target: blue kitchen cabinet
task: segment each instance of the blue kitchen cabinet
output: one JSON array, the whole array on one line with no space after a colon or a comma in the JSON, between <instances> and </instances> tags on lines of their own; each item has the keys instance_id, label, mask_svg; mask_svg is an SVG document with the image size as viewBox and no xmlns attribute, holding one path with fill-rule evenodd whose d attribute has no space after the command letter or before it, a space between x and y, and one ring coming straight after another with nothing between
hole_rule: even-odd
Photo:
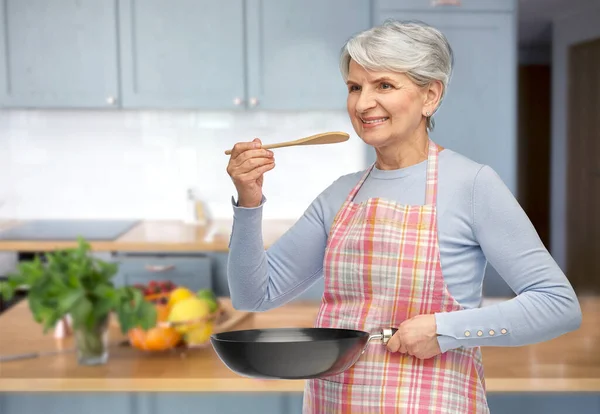
<instances>
[{"instance_id":1,"label":"blue kitchen cabinet","mask_svg":"<svg viewBox=\"0 0 600 414\"><path fill-rule=\"evenodd\" d=\"M207 252L211 259L212 263L212 282L213 290L217 296L223 296L227 297L230 296L229 286L227 276L227 272L228 252Z\"/></svg>"},{"instance_id":2,"label":"blue kitchen cabinet","mask_svg":"<svg viewBox=\"0 0 600 414\"><path fill-rule=\"evenodd\" d=\"M116 2L91 0L64 0L48 2L36 0L0 0L0 107L27 108L111 108L119 103L117 52Z\"/></svg>"},{"instance_id":3,"label":"blue kitchen cabinet","mask_svg":"<svg viewBox=\"0 0 600 414\"><path fill-rule=\"evenodd\" d=\"M180 0L175 3L158 0L135 1L131 0L120 0L119 6L120 48L122 91L122 107L127 108L186 108L222 110L227 109L243 109L245 93L244 0L231 0L224 3L204 0Z\"/></svg>"},{"instance_id":4,"label":"blue kitchen cabinet","mask_svg":"<svg viewBox=\"0 0 600 414\"><path fill-rule=\"evenodd\" d=\"M228 110L286 110L341 109L345 107L346 89L339 72L339 53L344 41L354 33L369 27L371 23L370 2L362 0L299 1L291 0L238 0L225 3L187 0L172 4L157 0L143 1L121 0L119 12L122 92L122 107L127 108L186 108Z\"/></svg>"},{"instance_id":5,"label":"blue kitchen cabinet","mask_svg":"<svg viewBox=\"0 0 600 414\"><path fill-rule=\"evenodd\" d=\"M104 393L84 392L80 393L67 392L65 393L0 393L0 414L36 414L40 413L49 414L73 414L77 413L94 414L165 414L175 412L179 414L217 413L222 414L237 414L242 412L246 414L259 414L270 413L287 414L287 399L284 393L207 393L203 392L193 393L142 393L114 392Z\"/></svg>"},{"instance_id":6,"label":"blue kitchen cabinet","mask_svg":"<svg viewBox=\"0 0 600 414\"><path fill-rule=\"evenodd\" d=\"M438 112L434 115L435 129L431 135L434 140L443 146L458 152L480 163L489 165L496 171L512 192L516 195L517 187L516 105L517 77L517 50L516 27L513 1L466 2L465 7L431 7L424 11L415 11L419 4L425 10L425 1L401 1L380 0L375 11L375 22L380 23L389 18L404 20L419 20L437 27L447 36L454 53L454 70L446 96ZM488 267L483 288L484 296L509 297L514 295L510 288L492 267ZM367 165L375 161L375 153L370 147L367 151Z\"/></svg>"},{"instance_id":7,"label":"blue kitchen cabinet","mask_svg":"<svg viewBox=\"0 0 600 414\"><path fill-rule=\"evenodd\" d=\"M367 29L371 26L371 1L359 0L330 0L326 1L314 0L248 0L247 13L248 103L249 107L267 110L321 110L334 109L345 110L347 90L339 70L339 58L341 49L346 40L357 32Z\"/></svg>"},{"instance_id":8,"label":"blue kitchen cabinet","mask_svg":"<svg viewBox=\"0 0 600 414\"><path fill-rule=\"evenodd\" d=\"M384 11L390 10L395 11L437 11L441 10L445 12L456 12L461 13L465 11L514 11L516 6L513 0L376 0L377 6L379 10Z\"/></svg>"},{"instance_id":9,"label":"blue kitchen cabinet","mask_svg":"<svg viewBox=\"0 0 600 414\"><path fill-rule=\"evenodd\" d=\"M525 414L532 413L555 414L569 414L573 413L582 414L596 414L600 413L600 393L596 392L551 392L546 392L488 393L488 403L490 408L490 412L494 414Z\"/></svg>"},{"instance_id":10,"label":"blue kitchen cabinet","mask_svg":"<svg viewBox=\"0 0 600 414\"><path fill-rule=\"evenodd\" d=\"M36 414L40 413L49 414L73 414L77 413L94 414L138 414L135 410L135 395L126 393L92 393L84 392L48 393L27 392L23 393L0 393L0 414Z\"/></svg>"},{"instance_id":11,"label":"blue kitchen cabinet","mask_svg":"<svg viewBox=\"0 0 600 414\"><path fill-rule=\"evenodd\" d=\"M137 253L119 252L110 260L119 264L119 270L114 280L116 286L141 284L146 285L152 280L159 281L170 281L177 285L184 286L194 291L202 289L212 289L212 262L210 257L201 253Z\"/></svg>"},{"instance_id":12,"label":"blue kitchen cabinet","mask_svg":"<svg viewBox=\"0 0 600 414\"><path fill-rule=\"evenodd\" d=\"M211 393L202 392L196 393L167 393L142 393L137 396L137 408L133 414L164 414L168 413L189 414L209 413L230 414L263 414L268 413L287 414L286 406L287 402L285 394L276 392L270 393L253 392L239 393L235 392Z\"/></svg>"}]
</instances>

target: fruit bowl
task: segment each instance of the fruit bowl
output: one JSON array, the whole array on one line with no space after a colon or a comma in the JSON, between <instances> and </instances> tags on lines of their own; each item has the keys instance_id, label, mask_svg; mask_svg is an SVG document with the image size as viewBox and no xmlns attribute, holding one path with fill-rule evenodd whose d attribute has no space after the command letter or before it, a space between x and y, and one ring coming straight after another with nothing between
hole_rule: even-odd
<instances>
[{"instance_id":1,"label":"fruit bowl","mask_svg":"<svg viewBox=\"0 0 600 414\"><path fill-rule=\"evenodd\" d=\"M140 328L131 329L128 333L128 338L132 347L145 351L165 351L183 345L189 348L206 346L210 344L210 336L213 331L215 322L224 311L211 291L201 291L196 295L184 287L174 287L169 290L153 290L159 292L147 294L148 290L143 289L145 300L153 302L157 310L157 321L156 326L146 331ZM192 318L188 315L200 315Z\"/></svg>"}]
</instances>

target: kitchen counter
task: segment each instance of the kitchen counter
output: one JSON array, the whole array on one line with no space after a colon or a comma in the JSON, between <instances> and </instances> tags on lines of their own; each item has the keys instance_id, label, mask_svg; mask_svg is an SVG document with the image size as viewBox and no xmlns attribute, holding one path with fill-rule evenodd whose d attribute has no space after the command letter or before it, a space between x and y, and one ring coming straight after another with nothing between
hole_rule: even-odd
<instances>
[{"instance_id":1,"label":"kitchen counter","mask_svg":"<svg viewBox=\"0 0 600 414\"><path fill-rule=\"evenodd\" d=\"M211 348L188 350L184 353L168 352L160 354L147 354L119 344L123 338L116 324L112 325L110 359L106 366L86 367L77 365L75 354L71 353L0 363L0 392L50 391L178 392L183 391L206 392L303 392L303 381L257 380L239 377L224 366ZM600 353L597 348L600 343L600 298L581 298L584 317L581 329L546 343L516 348L483 348L483 357L488 392L600 392ZM70 348L72 337L57 341L51 334L43 335L40 326L33 321L26 303L22 302L0 316L0 354L8 354ZM290 304L272 311L253 314L232 329L279 327L311 327L319 307L316 303L305 302Z\"/></svg>"},{"instance_id":2,"label":"kitchen counter","mask_svg":"<svg viewBox=\"0 0 600 414\"><path fill-rule=\"evenodd\" d=\"M232 224L232 219L228 220L215 220L208 226L186 224L180 221L142 221L114 241L90 241L93 251L122 251L137 252L158 251L162 252L179 251L227 252ZM76 246L76 241L72 241L0 240L0 251L40 252ZM294 224L295 220L263 220L263 238L266 249L272 244ZM0 221L0 231L24 223L24 221L10 220Z\"/></svg>"}]
</instances>

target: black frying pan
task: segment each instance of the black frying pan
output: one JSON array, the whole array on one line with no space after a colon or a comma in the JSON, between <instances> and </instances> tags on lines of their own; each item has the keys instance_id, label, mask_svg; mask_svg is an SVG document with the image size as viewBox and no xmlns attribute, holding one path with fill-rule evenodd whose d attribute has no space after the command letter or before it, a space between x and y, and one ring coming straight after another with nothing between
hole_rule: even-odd
<instances>
[{"instance_id":1,"label":"black frying pan","mask_svg":"<svg viewBox=\"0 0 600 414\"><path fill-rule=\"evenodd\" d=\"M372 339L381 340L384 346L398 329L384 329L376 334L355 330L324 328L284 328L280 329L256 329L232 331L219 333L211 335L211 343L222 362L231 370L239 375L252 378L273 379L304 379L317 378L341 373L355 364Z\"/></svg>"}]
</instances>

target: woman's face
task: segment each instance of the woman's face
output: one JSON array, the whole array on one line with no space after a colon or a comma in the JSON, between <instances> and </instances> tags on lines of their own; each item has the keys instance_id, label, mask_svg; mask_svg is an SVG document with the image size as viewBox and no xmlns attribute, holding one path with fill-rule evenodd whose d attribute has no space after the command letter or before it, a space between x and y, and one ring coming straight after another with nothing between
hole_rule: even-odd
<instances>
[{"instance_id":1,"label":"woman's face","mask_svg":"<svg viewBox=\"0 0 600 414\"><path fill-rule=\"evenodd\" d=\"M385 147L411 137L417 132L426 132L426 120L424 116L427 110L431 111L428 105L428 88L420 88L404 74L396 72L369 72L352 60L349 65L347 109L355 131L364 142L377 148Z\"/></svg>"}]
</instances>

